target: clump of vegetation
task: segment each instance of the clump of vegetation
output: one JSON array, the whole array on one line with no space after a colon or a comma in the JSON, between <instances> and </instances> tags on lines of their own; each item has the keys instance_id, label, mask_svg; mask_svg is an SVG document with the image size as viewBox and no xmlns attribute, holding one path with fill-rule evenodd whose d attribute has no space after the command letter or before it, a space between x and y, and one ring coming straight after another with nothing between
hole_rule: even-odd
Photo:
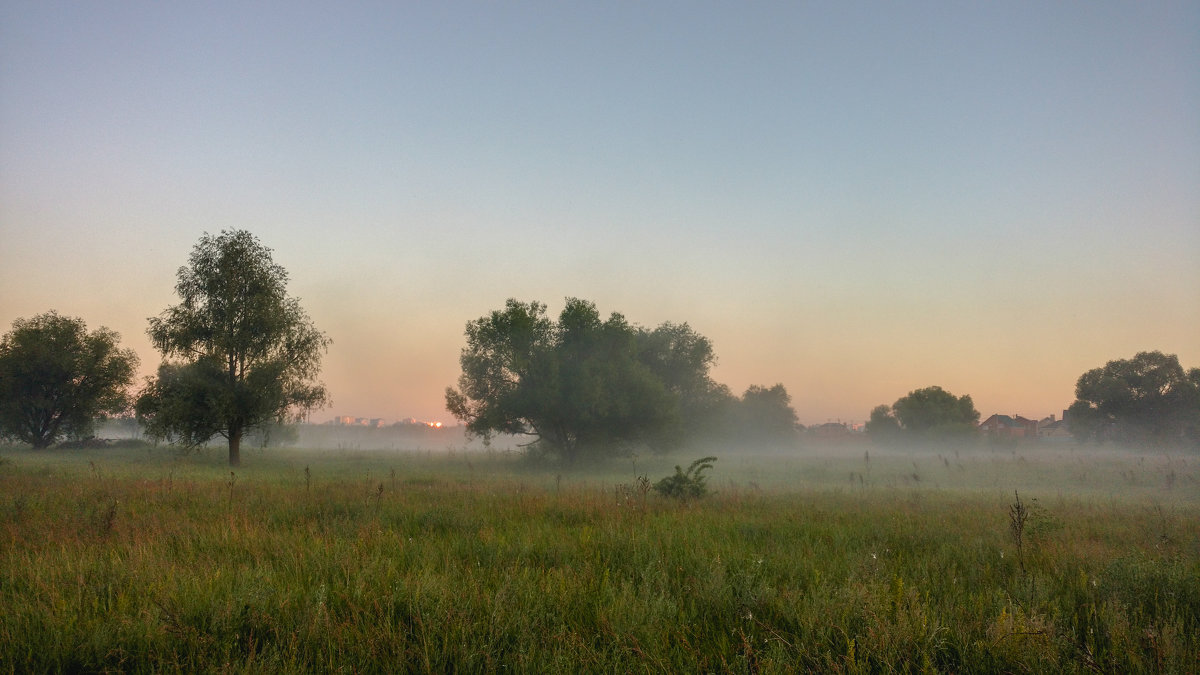
<instances>
[{"instance_id":1,"label":"clump of vegetation","mask_svg":"<svg viewBox=\"0 0 1200 675\"><path fill-rule=\"evenodd\" d=\"M94 436L61 442L56 445L57 449L69 450L112 449L146 449L154 447L151 443L142 439L120 439L98 438Z\"/></svg>"},{"instance_id":2,"label":"clump of vegetation","mask_svg":"<svg viewBox=\"0 0 1200 675\"><path fill-rule=\"evenodd\" d=\"M639 475L635 480L633 484L618 484L615 489L616 499L617 505L632 504L637 506L644 510L646 506L646 496L653 487L648 477L644 475ZM557 480L561 481L561 475L559 475Z\"/></svg>"},{"instance_id":3,"label":"clump of vegetation","mask_svg":"<svg viewBox=\"0 0 1200 675\"><path fill-rule=\"evenodd\" d=\"M60 449L100 449L107 448L109 444L109 440L95 437L96 436L87 436L87 437L60 442L57 446Z\"/></svg>"},{"instance_id":4,"label":"clump of vegetation","mask_svg":"<svg viewBox=\"0 0 1200 675\"><path fill-rule=\"evenodd\" d=\"M96 419L125 410L128 404L126 389L132 382L139 360L132 350L119 348L120 334L103 327L89 332L83 319L66 317L51 311L28 319L16 319L11 331L0 338L0 438L10 438L44 450L64 437L85 438L90 436Z\"/></svg>"},{"instance_id":5,"label":"clump of vegetation","mask_svg":"<svg viewBox=\"0 0 1200 675\"><path fill-rule=\"evenodd\" d=\"M466 426L467 433L487 440L495 434L528 436L527 455L535 464L555 457L568 465L611 458L645 450L670 451L698 439L735 439L761 446L789 446L797 440L797 418L784 385L749 387L740 399L708 373L717 360L711 342L687 325L667 322L651 330L630 323L616 311L605 320L593 302L569 297L557 321L547 315L546 304L509 299L504 307L467 324L458 386L446 389L446 409Z\"/></svg>"},{"instance_id":6,"label":"clump of vegetation","mask_svg":"<svg viewBox=\"0 0 1200 675\"><path fill-rule=\"evenodd\" d=\"M1015 501L1009 508L1009 512L1010 530L1017 550L1018 562L1020 568L1023 574L1025 572L1024 557L1024 536L1025 526L1029 516L1029 509L1020 501L1018 493L1014 492Z\"/></svg>"},{"instance_id":7,"label":"clump of vegetation","mask_svg":"<svg viewBox=\"0 0 1200 675\"><path fill-rule=\"evenodd\" d=\"M972 398L968 395L957 397L938 386L932 386L912 391L891 405L879 405L871 411L865 430L873 440L884 444L897 443L921 444L948 441L961 442L976 436L980 415L974 406Z\"/></svg>"},{"instance_id":8,"label":"clump of vegetation","mask_svg":"<svg viewBox=\"0 0 1200 675\"><path fill-rule=\"evenodd\" d=\"M710 469L717 458L712 456L696 459L685 471L677 464L675 468L675 474L662 479L654 485L654 489L663 496L684 500L703 497L707 494L706 478L703 474L704 471Z\"/></svg>"},{"instance_id":9,"label":"clump of vegetation","mask_svg":"<svg viewBox=\"0 0 1200 675\"><path fill-rule=\"evenodd\" d=\"M1079 377L1076 386L1076 400L1067 411L1068 426L1072 435L1079 441L1146 443L1162 446L1200 447L1200 368L1184 369L1176 356L1155 351L1138 353L1131 359L1111 360L1103 367L1090 370Z\"/></svg>"}]
</instances>

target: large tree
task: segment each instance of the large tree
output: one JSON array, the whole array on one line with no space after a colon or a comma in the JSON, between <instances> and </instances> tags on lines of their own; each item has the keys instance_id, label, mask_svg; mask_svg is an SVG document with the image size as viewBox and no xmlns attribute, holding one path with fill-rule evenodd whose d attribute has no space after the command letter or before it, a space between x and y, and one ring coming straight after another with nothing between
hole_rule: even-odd
<instances>
[{"instance_id":1,"label":"large tree","mask_svg":"<svg viewBox=\"0 0 1200 675\"><path fill-rule=\"evenodd\" d=\"M1067 421L1072 434L1080 440L1143 442L1159 444L1200 443L1200 368L1184 369L1176 356L1154 351L1137 353L1133 358L1109 361L1104 367L1086 371L1076 382L1076 401L1068 408Z\"/></svg>"},{"instance_id":2,"label":"large tree","mask_svg":"<svg viewBox=\"0 0 1200 675\"><path fill-rule=\"evenodd\" d=\"M247 231L235 230L213 236L206 233L192 250L188 265L178 269L176 290L182 302L149 319L149 336L164 358L156 377L150 381L137 402L137 413L151 435L190 446L202 444L217 436L227 438L230 466L240 464L240 445L245 434L252 429L298 417L327 403L327 391L316 379L330 340L316 328L297 300L286 293L287 274L284 268L273 262L271 251Z\"/></svg>"},{"instance_id":3,"label":"large tree","mask_svg":"<svg viewBox=\"0 0 1200 675\"><path fill-rule=\"evenodd\" d=\"M937 385L909 392L890 406L883 405L873 408L867 430L874 440L885 441L904 439L911 441L954 440L975 435L980 415L969 395L956 396Z\"/></svg>"},{"instance_id":4,"label":"large tree","mask_svg":"<svg viewBox=\"0 0 1200 675\"><path fill-rule=\"evenodd\" d=\"M52 311L29 319L18 319L0 342L0 433L30 444L37 449L45 448L66 436L82 436L90 433L95 418L124 411L128 406L127 389L132 382L139 360L132 350L118 348L119 334L103 327L89 333L83 319L64 317Z\"/></svg>"},{"instance_id":5,"label":"large tree","mask_svg":"<svg viewBox=\"0 0 1200 675\"><path fill-rule=\"evenodd\" d=\"M467 346L461 351L459 388L446 388L447 409L476 435L521 434L530 436L532 445L568 461L623 452L642 445L655 446L667 441L678 424L680 400L677 392L691 387L682 373L669 383L664 378L673 358L686 359L661 344L683 343L665 338L659 346L647 346L638 336L643 334L615 312L605 321L590 302L569 297L556 323L547 317L544 303L508 300L505 307L466 325Z\"/></svg>"}]
</instances>

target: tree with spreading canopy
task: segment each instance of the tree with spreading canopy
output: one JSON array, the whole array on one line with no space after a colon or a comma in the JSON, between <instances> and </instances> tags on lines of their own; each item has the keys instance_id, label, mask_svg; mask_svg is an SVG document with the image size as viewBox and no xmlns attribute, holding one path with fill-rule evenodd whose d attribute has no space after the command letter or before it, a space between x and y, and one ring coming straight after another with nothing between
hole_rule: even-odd
<instances>
[{"instance_id":1,"label":"tree with spreading canopy","mask_svg":"<svg viewBox=\"0 0 1200 675\"><path fill-rule=\"evenodd\" d=\"M717 360L711 342L686 324L665 323L652 330L631 325L617 312L604 321L593 303L570 297L556 322L547 316L544 303L508 300L504 308L466 324L466 345L459 356L462 369L457 388L446 388L447 409L473 433L487 438L495 434L528 435L532 449L569 461L627 453L642 448L658 451L675 449L701 439L711 442L747 441L743 425L755 425L752 441L773 443L796 437L796 416L783 385L750 388L741 400L731 395L727 387L713 381L708 372Z\"/></svg>"},{"instance_id":2,"label":"tree with spreading canopy","mask_svg":"<svg viewBox=\"0 0 1200 675\"><path fill-rule=\"evenodd\" d=\"M139 360L132 350L118 348L119 334L103 327L89 333L83 319L66 317L52 311L27 319L18 319L0 342L0 434L28 443L36 449L46 448L64 437L82 437L91 434L93 422L100 417L125 411L128 405L127 388L131 385Z\"/></svg>"},{"instance_id":3,"label":"tree with spreading canopy","mask_svg":"<svg viewBox=\"0 0 1200 675\"><path fill-rule=\"evenodd\" d=\"M1200 443L1200 368L1184 369L1176 356L1154 351L1137 353L1133 358L1109 361L1105 366L1087 371L1076 382L1076 401L1067 409L1067 422L1072 435L1081 440L1114 441L1168 445Z\"/></svg>"},{"instance_id":4,"label":"tree with spreading canopy","mask_svg":"<svg viewBox=\"0 0 1200 675\"><path fill-rule=\"evenodd\" d=\"M570 462L586 457L596 458L629 452L637 448L666 449L681 444L689 432L688 425L703 418L721 391L707 375L715 360L710 342L685 324L664 324L652 331L632 326L617 312L603 320L593 303L570 297L556 322L546 316L546 304L509 299L504 308L466 324L467 344L460 353L461 374L458 388L446 388L447 409L474 434L488 437L494 434L528 435L534 448Z\"/></svg>"},{"instance_id":5,"label":"tree with spreading canopy","mask_svg":"<svg viewBox=\"0 0 1200 675\"><path fill-rule=\"evenodd\" d=\"M867 433L875 440L885 442L896 440L917 441L944 440L957 440L976 435L980 415L968 394L958 397L938 386L932 386L909 392L890 406L880 405L872 410L867 426Z\"/></svg>"},{"instance_id":6,"label":"tree with spreading canopy","mask_svg":"<svg viewBox=\"0 0 1200 675\"><path fill-rule=\"evenodd\" d=\"M331 342L313 323L296 299L286 293L287 271L272 260L271 251L245 230L233 230L213 236L206 233L194 247L187 266L178 269L176 290L182 302L149 319L148 335L164 358L156 377L150 380L137 401L136 412L150 435L191 447L200 445L218 436L227 438L230 466L240 465L240 445L247 431L298 417L327 403L326 389L317 380L321 358Z\"/></svg>"}]
</instances>

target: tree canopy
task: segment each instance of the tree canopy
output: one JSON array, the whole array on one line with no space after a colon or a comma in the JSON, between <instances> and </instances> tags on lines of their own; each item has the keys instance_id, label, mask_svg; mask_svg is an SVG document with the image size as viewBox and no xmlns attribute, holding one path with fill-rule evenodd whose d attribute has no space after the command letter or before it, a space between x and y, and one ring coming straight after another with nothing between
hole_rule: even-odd
<instances>
[{"instance_id":1,"label":"tree canopy","mask_svg":"<svg viewBox=\"0 0 1200 675\"><path fill-rule=\"evenodd\" d=\"M182 301L149 320L148 335L165 359L155 378L148 382L137 402L137 413L151 435L187 445L198 445L220 435L228 440L230 465L240 464L240 445L244 434L251 429L297 417L327 403L325 387L315 381L330 340L315 327L296 299L286 294L287 272L272 260L271 251L245 230L234 230L213 236L206 233L194 247L187 265L178 270L176 291Z\"/></svg>"},{"instance_id":2,"label":"tree canopy","mask_svg":"<svg viewBox=\"0 0 1200 675\"><path fill-rule=\"evenodd\" d=\"M732 418L730 428L739 440L759 445L787 446L794 443L801 428L795 411L791 406L791 397L784 386L778 383L770 387L751 385L743 394L740 400L735 400L731 407Z\"/></svg>"},{"instance_id":3,"label":"tree canopy","mask_svg":"<svg viewBox=\"0 0 1200 675\"><path fill-rule=\"evenodd\" d=\"M674 399L677 413L668 425L658 431L657 440L658 446L666 448L679 446L696 437L710 436L719 431L730 402L734 399L725 385L714 382L709 373L717 360L711 341L698 333L686 323L679 324L667 322L651 330L638 328L638 358L661 382Z\"/></svg>"},{"instance_id":4,"label":"tree canopy","mask_svg":"<svg viewBox=\"0 0 1200 675\"><path fill-rule=\"evenodd\" d=\"M496 433L529 435L540 450L558 455L567 461L628 450L634 445L654 443L657 434L675 423L680 409L665 383L639 357L638 331L616 312L603 321L593 303L570 297L556 322L546 317L546 305L537 302L523 303L511 298L504 308L466 324L467 344L459 357L462 368L458 389L446 389L447 409L466 424L469 432L487 437Z\"/></svg>"},{"instance_id":5,"label":"tree canopy","mask_svg":"<svg viewBox=\"0 0 1200 675\"><path fill-rule=\"evenodd\" d=\"M66 436L81 437L89 434L96 417L122 412L128 407L127 389L132 383L139 360L132 350L118 348L119 334L103 327L89 333L83 319L64 317L52 311L29 319L18 319L0 342L0 433L30 444L37 449L45 448Z\"/></svg>"},{"instance_id":6,"label":"tree canopy","mask_svg":"<svg viewBox=\"0 0 1200 675\"><path fill-rule=\"evenodd\" d=\"M880 405L872 410L867 426L867 432L873 439L885 442L895 440L926 441L938 439L951 440L975 435L980 415L968 394L958 397L938 386L932 386L909 392L890 406Z\"/></svg>"},{"instance_id":7,"label":"tree canopy","mask_svg":"<svg viewBox=\"0 0 1200 675\"><path fill-rule=\"evenodd\" d=\"M900 438L902 431L899 422L892 411L892 407L886 404L881 404L872 409L868 420L865 426L866 433L874 440L888 442Z\"/></svg>"},{"instance_id":8,"label":"tree canopy","mask_svg":"<svg viewBox=\"0 0 1200 675\"><path fill-rule=\"evenodd\" d=\"M741 401L731 395L728 388L714 382L708 373L717 360L711 342L686 324L665 323L652 330L630 325L619 312L603 319L593 303L569 297L556 322L547 316L545 304L509 299L504 307L467 324L458 387L446 388L446 407L471 433L487 437L494 434L528 435L533 449L570 461L625 453L641 448L665 451L702 438L724 441L735 440L735 432L754 425L753 442L795 440L796 416L783 385L750 388Z\"/></svg>"},{"instance_id":9,"label":"tree canopy","mask_svg":"<svg viewBox=\"0 0 1200 675\"><path fill-rule=\"evenodd\" d=\"M1067 422L1072 435L1081 440L1112 441L1161 444L1200 443L1200 368L1184 369L1176 356L1154 351L1137 353L1133 358L1109 361L1105 366L1087 371L1076 381L1076 401L1068 408Z\"/></svg>"}]
</instances>

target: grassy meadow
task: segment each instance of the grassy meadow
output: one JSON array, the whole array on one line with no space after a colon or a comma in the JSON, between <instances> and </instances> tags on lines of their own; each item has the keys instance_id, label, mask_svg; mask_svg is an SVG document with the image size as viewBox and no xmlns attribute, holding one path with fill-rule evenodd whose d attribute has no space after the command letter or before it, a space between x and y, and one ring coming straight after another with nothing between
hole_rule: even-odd
<instances>
[{"instance_id":1,"label":"grassy meadow","mask_svg":"<svg viewBox=\"0 0 1200 675\"><path fill-rule=\"evenodd\" d=\"M1087 451L1070 445L889 453L862 444L764 457L719 452L706 499L679 503L646 490L638 475L658 480L692 457L623 459L588 471L536 467L509 452L302 450L243 451L244 466L231 473L219 448L180 457L168 449L0 451L0 672L1200 672L1200 455ZM1025 515L1016 538L1016 493Z\"/></svg>"}]
</instances>

